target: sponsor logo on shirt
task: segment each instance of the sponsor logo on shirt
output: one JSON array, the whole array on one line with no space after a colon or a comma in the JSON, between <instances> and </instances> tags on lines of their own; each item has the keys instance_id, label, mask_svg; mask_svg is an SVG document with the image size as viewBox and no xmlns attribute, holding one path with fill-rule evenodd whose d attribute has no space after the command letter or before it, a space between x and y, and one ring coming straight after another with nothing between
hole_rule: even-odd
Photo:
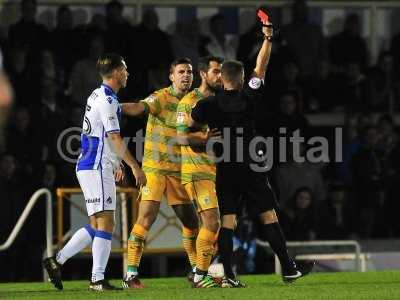
<instances>
[{"instance_id":1,"label":"sponsor logo on shirt","mask_svg":"<svg viewBox=\"0 0 400 300\"><path fill-rule=\"evenodd\" d=\"M142 191L143 195L149 195L150 193L150 188L146 186L144 187L143 187Z\"/></svg>"},{"instance_id":2,"label":"sponsor logo on shirt","mask_svg":"<svg viewBox=\"0 0 400 300\"><path fill-rule=\"evenodd\" d=\"M96 203L100 203L100 198L91 198L93 199L87 199L86 200L85 199L86 203L91 204L91 203L95 204Z\"/></svg>"},{"instance_id":3,"label":"sponsor logo on shirt","mask_svg":"<svg viewBox=\"0 0 400 300\"><path fill-rule=\"evenodd\" d=\"M183 123L185 119L186 113L182 112L178 112L177 115L177 123Z\"/></svg>"}]
</instances>

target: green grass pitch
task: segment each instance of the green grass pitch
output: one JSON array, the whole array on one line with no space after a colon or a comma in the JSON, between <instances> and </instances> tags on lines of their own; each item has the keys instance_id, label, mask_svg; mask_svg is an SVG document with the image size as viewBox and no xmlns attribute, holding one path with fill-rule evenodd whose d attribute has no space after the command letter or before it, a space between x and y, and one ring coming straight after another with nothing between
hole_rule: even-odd
<instances>
[{"instance_id":1,"label":"green grass pitch","mask_svg":"<svg viewBox=\"0 0 400 300\"><path fill-rule=\"evenodd\" d=\"M181 300L220 300L229 300L282 299L286 300L293 299L300 300L305 299L309 300L320 299L400 299L400 272L392 271L388 272L346 273L314 273L290 285L283 284L278 276L272 275L242 276L243 281L247 283L249 287L242 289L192 289L185 278L142 279L146 287L142 290L137 290L114 292L88 292L88 281L64 281L64 291L56 291L50 283L12 283L0 284L0 299L27 299L31 300L38 299L69 299L73 300L86 299L129 299L136 300L147 299L162 300L166 299ZM112 280L114 284L120 285L120 280Z\"/></svg>"}]
</instances>

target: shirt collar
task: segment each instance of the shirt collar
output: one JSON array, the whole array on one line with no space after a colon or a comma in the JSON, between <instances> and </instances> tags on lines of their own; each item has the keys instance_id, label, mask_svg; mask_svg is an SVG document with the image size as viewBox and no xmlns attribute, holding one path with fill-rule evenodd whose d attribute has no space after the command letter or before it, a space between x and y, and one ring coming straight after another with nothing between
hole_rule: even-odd
<instances>
[{"instance_id":1,"label":"shirt collar","mask_svg":"<svg viewBox=\"0 0 400 300\"><path fill-rule=\"evenodd\" d=\"M194 91L197 97L201 98L205 98L205 96L200 92L199 88L195 88Z\"/></svg>"},{"instance_id":2,"label":"shirt collar","mask_svg":"<svg viewBox=\"0 0 400 300\"><path fill-rule=\"evenodd\" d=\"M102 85L107 92L111 94L110 95L116 98L117 98L117 94L115 93L111 87L106 84L103 83Z\"/></svg>"},{"instance_id":3,"label":"shirt collar","mask_svg":"<svg viewBox=\"0 0 400 300\"><path fill-rule=\"evenodd\" d=\"M172 84L169 88L169 92L171 96L172 94L172 96L177 98L180 99L183 97L179 97L175 91L173 87L173 86Z\"/></svg>"}]
</instances>

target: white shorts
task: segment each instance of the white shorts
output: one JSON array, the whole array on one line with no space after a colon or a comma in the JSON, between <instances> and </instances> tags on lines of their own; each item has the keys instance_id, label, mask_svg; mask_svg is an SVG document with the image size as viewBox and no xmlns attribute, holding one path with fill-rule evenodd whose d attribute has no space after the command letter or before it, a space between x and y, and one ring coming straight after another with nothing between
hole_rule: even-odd
<instances>
[{"instance_id":1,"label":"white shorts","mask_svg":"<svg viewBox=\"0 0 400 300\"><path fill-rule=\"evenodd\" d=\"M84 195L88 216L91 216L99 212L106 211L115 211L116 207L116 188L115 181L112 168L108 167L101 170L83 170L77 171L77 176L79 183Z\"/></svg>"}]
</instances>

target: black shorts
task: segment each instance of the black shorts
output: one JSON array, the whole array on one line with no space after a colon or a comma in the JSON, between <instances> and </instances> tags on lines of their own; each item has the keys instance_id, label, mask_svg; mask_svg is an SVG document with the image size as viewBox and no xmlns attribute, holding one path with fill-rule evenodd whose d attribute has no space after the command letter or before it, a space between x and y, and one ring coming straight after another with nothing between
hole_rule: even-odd
<instances>
[{"instance_id":1,"label":"black shorts","mask_svg":"<svg viewBox=\"0 0 400 300\"><path fill-rule=\"evenodd\" d=\"M245 165L226 165L217 167L216 188L220 213L222 215L235 214L239 214L241 206L240 204L242 198L250 213L257 215L269 210L276 209L277 207L277 201L274 193L269 183L265 173L255 172Z\"/></svg>"}]
</instances>

